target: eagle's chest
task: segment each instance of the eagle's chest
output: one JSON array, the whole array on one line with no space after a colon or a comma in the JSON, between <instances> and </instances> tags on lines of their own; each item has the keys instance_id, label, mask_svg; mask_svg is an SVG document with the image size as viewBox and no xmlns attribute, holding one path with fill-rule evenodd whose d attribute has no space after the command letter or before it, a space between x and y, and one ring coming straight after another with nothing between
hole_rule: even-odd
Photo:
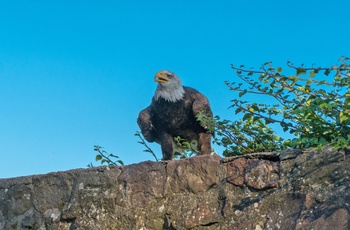
<instances>
[{"instance_id":1,"label":"eagle's chest","mask_svg":"<svg viewBox=\"0 0 350 230\"><path fill-rule=\"evenodd\" d=\"M187 120L193 120L192 107L191 102L186 100L182 100L175 102L168 102L162 99L154 102L151 110L152 122L156 127L158 129L174 129L182 127L189 121Z\"/></svg>"}]
</instances>

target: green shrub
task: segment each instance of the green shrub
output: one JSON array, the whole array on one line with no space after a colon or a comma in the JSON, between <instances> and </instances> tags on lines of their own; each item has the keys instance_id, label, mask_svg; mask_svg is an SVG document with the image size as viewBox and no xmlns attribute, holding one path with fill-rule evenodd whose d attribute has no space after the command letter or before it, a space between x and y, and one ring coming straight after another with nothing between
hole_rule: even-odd
<instances>
[{"instance_id":1,"label":"green shrub","mask_svg":"<svg viewBox=\"0 0 350 230\"><path fill-rule=\"evenodd\" d=\"M223 155L228 156L265 151L274 151L289 148L299 148L320 147L328 145L340 148L348 145L350 138L350 66L346 57L341 57L337 64L327 68L296 66L289 62L287 63L288 71L293 74L283 74L282 67L274 68L271 62L263 64L259 70L247 69L242 65L238 68L232 65L232 69L236 71L239 82L225 82L229 89L237 93L237 97L233 99L231 107L237 115L241 115L241 119L237 121L221 120L219 116L215 116L215 126L216 136L213 142L225 148ZM267 101L273 101L272 104L253 102L247 101L248 95L257 95ZM285 140L274 131L276 125L281 127L284 132L292 134L293 138ZM205 118L202 117L198 119L205 122Z\"/></svg>"}]
</instances>

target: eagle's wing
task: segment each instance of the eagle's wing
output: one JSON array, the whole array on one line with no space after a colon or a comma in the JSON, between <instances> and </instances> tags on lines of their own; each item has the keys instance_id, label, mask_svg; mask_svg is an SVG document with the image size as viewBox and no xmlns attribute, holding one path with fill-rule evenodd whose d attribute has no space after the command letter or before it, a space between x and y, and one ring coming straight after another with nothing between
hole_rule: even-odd
<instances>
[{"instance_id":1,"label":"eagle's wing","mask_svg":"<svg viewBox=\"0 0 350 230\"><path fill-rule=\"evenodd\" d=\"M155 135L153 126L151 120L151 116L148 108L145 108L140 112L138 117L137 122L141 130L142 135L143 135L148 142L154 142L155 140Z\"/></svg>"},{"instance_id":2,"label":"eagle's wing","mask_svg":"<svg viewBox=\"0 0 350 230\"><path fill-rule=\"evenodd\" d=\"M211 138L213 134L214 136L214 129L213 124L214 124L212 111L208 100L204 95L198 92L194 101L192 105L193 114L196 116L202 113L205 117L204 122L203 120L200 122L201 126L208 132L204 132L198 133L198 147L201 153L204 154L210 154L211 152Z\"/></svg>"},{"instance_id":3,"label":"eagle's wing","mask_svg":"<svg viewBox=\"0 0 350 230\"><path fill-rule=\"evenodd\" d=\"M203 94L197 92L196 97L192 105L193 114L196 116L201 113L202 113L207 117L205 118L213 119L213 116L209 101L208 100ZM203 127L206 129L208 129L208 127Z\"/></svg>"}]
</instances>

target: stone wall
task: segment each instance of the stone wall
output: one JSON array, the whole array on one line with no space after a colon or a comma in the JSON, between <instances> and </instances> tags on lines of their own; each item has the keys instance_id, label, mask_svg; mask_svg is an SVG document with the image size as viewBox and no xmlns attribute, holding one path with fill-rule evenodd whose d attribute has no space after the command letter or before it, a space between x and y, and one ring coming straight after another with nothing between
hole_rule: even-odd
<instances>
[{"instance_id":1,"label":"stone wall","mask_svg":"<svg viewBox=\"0 0 350 230\"><path fill-rule=\"evenodd\" d=\"M0 229L132 229L141 230L152 229L249 229L350 229L350 162L348 154L328 149L321 152L291 150L280 153L265 153L248 155L244 157L226 158L222 159L217 156L199 156L170 162L146 162L120 167L101 167L7 179L0 179Z\"/></svg>"}]
</instances>

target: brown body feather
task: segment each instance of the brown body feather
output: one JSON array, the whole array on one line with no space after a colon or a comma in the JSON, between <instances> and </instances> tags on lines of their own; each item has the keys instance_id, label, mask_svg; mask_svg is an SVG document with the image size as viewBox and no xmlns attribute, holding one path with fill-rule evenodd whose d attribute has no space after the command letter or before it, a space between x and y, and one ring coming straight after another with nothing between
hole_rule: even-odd
<instances>
[{"instance_id":1,"label":"brown body feather","mask_svg":"<svg viewBox=\"0 0 350 230\"><path fill-rule=\"evenodd\" d=\"M154 142L160 143L164 160L171 160L173 153L173 138L179 136L188 141L196 140L198 149L203 154L210 154L211 150L211 139L212 133L208 133L206 129L200 125L196 118L197 113L204 112L207 116L212 116L212 113L208 99L202 94L195 89L188 87L183 87L185 91L183 98L175 102L166 101L166 100L160 97L157 101L153 97L151 105L140 112L137 122L146 140L150 142Z\"/></svg>"}]
</instances>

